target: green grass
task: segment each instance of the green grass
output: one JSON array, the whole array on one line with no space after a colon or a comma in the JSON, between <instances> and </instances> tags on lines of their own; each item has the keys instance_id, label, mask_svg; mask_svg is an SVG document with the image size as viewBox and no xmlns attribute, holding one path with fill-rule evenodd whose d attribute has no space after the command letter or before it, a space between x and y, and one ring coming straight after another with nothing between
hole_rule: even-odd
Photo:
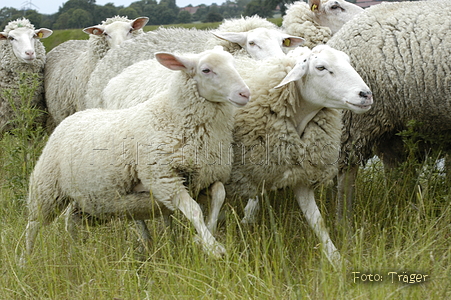
<instances>
[{"instance_id":1,"label":"green grass","mask_svg":"<svg viewBox=\"0 0 451 300\"><path fill-rule=\"evenodd\" d=\"M225 204L226 220L220 226L217 238L227 248L227 255L222 259L212 259L193 240L194 230L180 213L175 213L172 230L165 230L160 220L148 221L155 242L147 252L142 250L133 223L118 220L106 225L94 227L84 227L81 241L73 242L64 230L63 217L41 230L37 240L35 251L24 263L20 260L24 252L26 217L25 201L28 175L36 158L45 142L46 134L38 129L31 128L4 137L1 141L0 200L0 299L302 299L448 299L451 295L451 247L449 241L451 233L451 214L449 190L442 175L433 168L432 162L422 166L422 176L399 178L397 183L384 183L384 175L380 162L374 162L361 171L358 178L353 234L345 234L342 229L334 225L334 203L331 199L331 190L321 187L317 192L317 201L329 225L332 237L347 261L337 268L332 267L321 252L318 242L289 192L269 195L264 203L260 221L254 227L243 227L240 223L240 209L229 203ZM404 283L405 275L411 274L427 275L424 283ZM20 112L33 118L33 112L25 109ZM32 159L25 168L23 154ZM382 281L369 282L369 274Z\"/></svg>"}]
</instances>

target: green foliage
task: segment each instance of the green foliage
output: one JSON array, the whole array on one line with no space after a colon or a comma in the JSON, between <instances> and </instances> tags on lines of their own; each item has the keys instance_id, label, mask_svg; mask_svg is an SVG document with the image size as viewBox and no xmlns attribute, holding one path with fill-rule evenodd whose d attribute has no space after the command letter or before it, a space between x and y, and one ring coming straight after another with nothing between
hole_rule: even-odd
<instances>
[{"instance_id":1,"label":"green foliage","mask_svg":"<svg viewBox=\"0 0 451 300\"><path fill-rule=\"evenodd\" d=\"M108 3L104 5L96 5L94 0L67 0L55 14L49 15L40 14L35 10L20 11L14 8L3 7L0 11L0 27L3 28L10 21L24 16L30 19L36 28L45 27L51 29L69 29L82 28L94 25L99 24L107 18L117 15L126 16L131 19L141 16L145 16L149 17L148 25L164 25L176 23L203 22L218 22L226 18L235 18L245 15L245 9L247 9L246 15L258 14L262 17L269 16L270 18L277 3L267 3L268 0L254 0L250 5L250 0L228 0L220 6L214 4L210 6L200 5L196 13L188 16L186 12L182 12L176 4L175 0L143 0L132 2L128 7L120 6L116 7L113 3ZM248 3L251 7L247 8Z\"/></svg>"},{"instance_id":2,"label":"green foliage","mask_svg":"<svg viewBox=\"0 0 451 300\"><path fill-rule=\"evenodd\" d=\"M1 179L2 179L0 187L9 189L17 199L23 199L26 194L27 184L29 176L40 153L46 136L45 131L41 124L37 123L37 120L42 119L43 111L36 108L32 105L33 97L38 86L39 80L43 80L36 74L22 73L20 77L19 88L17 93L21 100L16 102L15 93L7 89L1 91L3 98L8 100L14 112L15 116L10 122L12 129L4 135L0 141L0 148L2 152L1 168L3 172Z\"/></svg>"}]
</instances>

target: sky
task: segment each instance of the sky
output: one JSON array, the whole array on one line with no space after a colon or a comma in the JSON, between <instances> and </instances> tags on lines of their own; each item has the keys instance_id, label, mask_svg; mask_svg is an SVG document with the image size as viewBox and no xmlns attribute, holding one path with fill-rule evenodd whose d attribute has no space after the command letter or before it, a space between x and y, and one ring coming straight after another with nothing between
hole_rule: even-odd
<instances>
[{"instance_id":1,"label":"sky","mask_svg":"<svg viewBox=\"0 0 451 300\"><path fill-rule=\"evenodd\" d=\"M59 7L63 5L67 0L6 0L0 0L0 9L4 7L13 7L17 9L21 9L25 6L36 10L42 14L53 14L58 12ZM179 7L184 7L190 4L194 6L201 4L212 5L210 4L215 3L219 5L226 1L224 0L176 0L176 5ZM112 3L116 6L122 6L126 7L133 3L139 0L96 0L96 5L104 5L107 3ZM156 1L159 2L159 0Z\"/></svg>"}]
</instances>

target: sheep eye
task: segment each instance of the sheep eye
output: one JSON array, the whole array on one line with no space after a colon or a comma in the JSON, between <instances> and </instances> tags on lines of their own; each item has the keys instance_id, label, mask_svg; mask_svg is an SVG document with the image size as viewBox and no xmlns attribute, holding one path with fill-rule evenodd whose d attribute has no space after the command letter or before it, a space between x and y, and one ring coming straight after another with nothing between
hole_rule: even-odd
<instances>
[{"instance_id":1,"label":"sheep eye","mask_svg":"<svg viewBox=\"0 0 451 300\"><path fill-rule=\"evenodd\" d=\"M254 46L255 44L256 43L252 41L250 42L249 43L250 46Z\"/></svg>"},{"instance_id":2,"label":"sheep eye","mask_svg":"<svg viewBox=\"0 0 451 300\"><path fill-rule=\"evenodd\" d=\"M207 68L205 69L204 69L201 71L205 74L207 74L211 72L211 70Z\"/></svg>"},{"instance_id":3,"label":"sheep eye","mask_svg":"<svg viewBox=\"0 0 451 300\"><path fill-rule=\"evenodd\" d=\"M332 5L331 8L333 10L340 8L340 6L338 5Z\"/></svg>"},{"instance_id":4,"label":"sheep eye","mask_svg":"<svg viewBox=\"0 0 451 300\"><path fill-rule=\"evenodd\" d=\"M129 33L132 33L133 32L133 28L132 27L129 31Z\"/></svg>"},{"instance_id":5,"label":"sheep eye","mask_svg":"<svg viewBox=\"0 0 451 300\"><path fill-rule=\"evenodd\" d=\"M15 38L10 36L7 38L11 41L14 41L15 39Z\"/></svg>"},{"instance_id":6,"label":"sheep eye","mask_svg":"<svg viewBox=\"0 0 451 300\"><path fill-rule=\"evenodd\" d=\"M316 69L320 71L323 71L327 69L323 66L317 66Z\"/></svg>"}]
</instances>

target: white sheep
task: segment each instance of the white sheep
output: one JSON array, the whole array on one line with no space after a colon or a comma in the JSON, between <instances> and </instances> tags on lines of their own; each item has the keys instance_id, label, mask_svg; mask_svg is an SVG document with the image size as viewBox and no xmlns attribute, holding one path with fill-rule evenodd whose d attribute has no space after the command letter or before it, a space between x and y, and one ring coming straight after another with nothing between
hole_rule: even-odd
<instances>
[{"instance_id":1,"label":"white sheep","mask_svg":"<svg viewBox=\"0 0 451 300\"><path fill-rule=\"evenodd\" d=\"M45 94L46 102L51 120L49 125L52 129L65 118L76 111L80 110L86 92L86 88L89 78L97 63L107 54L109 50L119 46L124 41L130 39L135 38L143 33L142 29L148 21L147 17L137 18L133 20L129 20L125 17L116 16L112 18L108 18L99 25L93 26L83 29L84 32L90 35L89 40L71 40L61 44L50 51L47 56L47 63L45 69Z\"/></svg>"},{"instance_id":2,"label":"white sheep","mask_svg":"<svg viewBox=\"0 0 451 300\"><path fill-rule=\"evenodd\" d=\"M314 198L314 189L318 184L331 182L337 171L336 162L339 156L341 129L341 113L339 109L345 109L360 113L368 111L372 104L372 95L369 88L351 66L347 55L322 44L310 50L306 47L299 48L290 52L286 57L268 59L261 62L241 59L237 60L237 68L251 90L252 100L247 106L236 110L234 135L234 161L230 180L226 185L227 196L236 196L242 199L253 199L245 209L245 217L242 222L252 222L258 202L258 196L264 191L275 190L288 187L293 189L297 200L308 222L322 242L327 256L334 262L341 257L330 238Z\"/></svg>"},{"instance_id":3,"label":"white sheep","mask_svg":"<svg viewBox=\"0 0 451 300\"><path fill-rule=\"evenodd\" d=\"M135 63L152 58L154 52L161 51L170 51L178 50L194 52L198 53L218 45L223 46L225 50L237 55L249 55L257 59L261 59L270 55L283 55L282 48L291 48L302 44L303 38L291 36L282 32L272 23L257 16L223 21L217 30L212 31L178 28L162 28L148 33L128 43L124 43L121 47L110 52L93 71L87 87L85 108L109 107L104 105L101 93L111 79L119 74L126 68Z\"/></svg>"},{"instance_id":4,"label":"white sheep","mask_svg":"<svg viewBox=\"0 0 451 300\"><path fill-rule=\"evenodd\" d=\"M235 69L232 54L216 48L196 55L177 55L166 53L156 53L157 61L151 71L160 73L171 72L171 88L159 94L153 99L132 108L121 110L109 110L95 109L79 112L65 119L52 133L30 178L28 205L29 213L27 229L27 252L31 254L41 222L47 223L55 219L58 209L62 210L71 203L83 212L101 219L119 217L140 220L151 218L158 208L172 210L178 208L194 225L206 250L215 255L221 255L226 250L215 239L204 223L199 205L190 197L215 182L221 186L230 176L231 164L219 163L222 156L226 157L232 141L233 117L233 105L244 106L250 99L249 89ZM164 69L159 63L168 68L177 72Z\"/></svg>"},{"instance_id":5,"label":"white sheep","mask_svg":"<svg viewBox=\"0 0 451 300\"><path fill-rule=\"evenodd\" d=\"M5 28L0 34L0 137L7 131L12 129L11 121L15 116L14 110L11 105L10 100L12 99L17 108L20 104L19 88L21 73L37 74L38 84L34 92L31 104L38 109L45 109L43 94L43 76L45 61L45 49L40 39L45 38L51 35L52 31L46 28L36 29L28 19L22 18L8 23ZM8 91L12 93L8 97L5 93ZM43 123L44 119L35 121ZM31 82L32 78L27 78L27 81Z\"/></svg>"},{"instance_id":6,"label":"white sheep","mask_svg":"<svg viewBox=\"0 0 451 300\"><path fill-rule=\"evenodd\" d=\"M352 3L342 0L309 0L308 4L302 1L298 1L288 5L287 13L283 18L282 26L285 32L292 35L302 36L305 40L304 46L311 48L317 45L326 43L330 38L334 34L347 22L357 15L364 11L362 8Z\"/></svg>"},{"instance_id":7,"label":"white sheep","mask_svg":"<svg viewBox=\"0 0 451 300\"><path fill-rule=\"evenodd\" d=\"M451 1L427 1L392 3L384 3L371 7L348 23L327 43L348 54L355 68L371 88L377 101L373 108L368 114L362 115L346 112L343 118L344 126L342 140L342 155L340 162L338 184L338 216L352 218L352 200L359 163L364 162L377 154L388 169L398 166L405 158L401 137L396 134L406 129L409 121L414 120L423 124L417 130L425 136L442 136L437 138L437 144L445 140L451 128L450 92L451 82L451 69L449 61L451 56Z\"/></svg>"}]
</instances>

